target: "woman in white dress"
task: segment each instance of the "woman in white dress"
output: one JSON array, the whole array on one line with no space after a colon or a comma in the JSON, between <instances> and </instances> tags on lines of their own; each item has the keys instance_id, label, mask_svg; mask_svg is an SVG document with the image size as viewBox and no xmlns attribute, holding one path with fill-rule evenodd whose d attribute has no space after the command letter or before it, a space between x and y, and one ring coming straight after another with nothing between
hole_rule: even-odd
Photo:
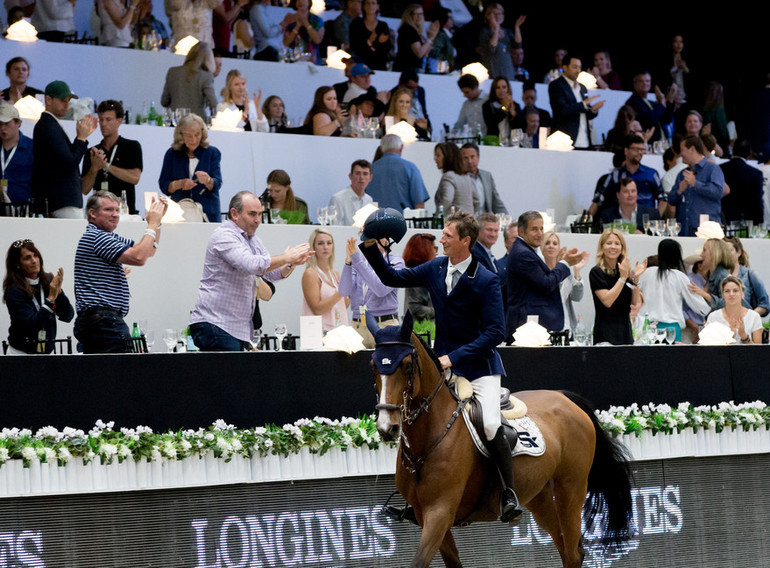
<instances>
[{"instance_id":1,"label":"woman in white dress","mask_svg":"<svg viewBox=\"0 0 770 568\"><path fill-rule=\"evenodd\" d=\"M744 307L741 303L744 296L744 285L740 278L730 275L722 280L720 286L725 305L722 309L716 310L707 317L707 323L719 322L730 327L735 332L735 343L748 344L760 344L762 340L762 321L756 311Z\"/></svg>"},{"instance_id":2,"label":"woman in white dress","mask_svg":"<svg viewBox=\"0 0 770 568\"><path fill-rule=\"evenodd\" d=\"M327 230L318 228L313 231L309 239L310 248L316 253L310 258L302 277L303 302L302 309L302 315L322 315L322 326L324 333L338 326L348 324L347 309L350 301L349 297L342 296L339 291L340 274L334 267L334 238Z\"/></svg>"},{"instance_id":3,"label":"woman in white dress","mask_svg":"<svg viewBox=\"0 0 770 568\"><path fill-rule=\"evenodd\" d=\"M582 300L584 292L584 285L579 271L588 263L588 257L572 267L572 273L560 283L560 293L564 314L564 324L562 330L569 330L573 333L577 323L577 316L573 304ZM559 256L562 249L558 233L551 231L544 235L543 242L541 249L545 262L549 269L553 270L559 261Z\"/></svg>"}]
</instances>

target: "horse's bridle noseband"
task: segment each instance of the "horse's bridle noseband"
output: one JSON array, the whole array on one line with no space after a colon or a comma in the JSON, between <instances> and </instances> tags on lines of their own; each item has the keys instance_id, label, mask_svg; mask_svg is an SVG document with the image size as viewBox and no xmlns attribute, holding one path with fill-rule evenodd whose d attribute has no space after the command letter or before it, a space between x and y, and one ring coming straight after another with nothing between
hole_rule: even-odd
<instances>
[{"instance_id":1,"label":"horse's bridle noseband","mask_svg":"<svg viewBox=\"0 0 770 568\"><path fill-rule=\"evenodd\" d=\"M443 377L438 380L434 389L428 396L423 398L416 408L412 408L414 401L413 390L416 373L420 372L419 360L414 343L401 341L376 342L375 349L379 346L398 345L410 348L412 352L403 356L412 355L412 360L403 394L403 401L402 405L379 403L375 406L376 410L401 411L403 421L410 425L414 423L423 413L427 413L428 409L440 390L447 382ZM413 458L409 443L402 428L400 437L401 445L401 459L404 466L408 471L419 475L419 471L427 458L438 446L447 435L460 413L462 406L468 401L458 401L458 405L441 434L434 441L425 453L418 458ZM439 372L443 371L439 367Z\"/></svg>"}]
</instances>

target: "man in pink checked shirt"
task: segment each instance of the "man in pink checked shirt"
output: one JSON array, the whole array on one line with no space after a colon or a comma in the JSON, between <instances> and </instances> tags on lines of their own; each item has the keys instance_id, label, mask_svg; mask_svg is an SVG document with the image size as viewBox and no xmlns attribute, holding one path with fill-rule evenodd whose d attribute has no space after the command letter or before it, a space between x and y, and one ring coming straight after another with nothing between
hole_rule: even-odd
<instances>
[{"instance_id":1,"label":"man in pink checked shirt","mask_svg":"<svg viewBox=\"0 0 770 568\"><path fill-rule=\"evenodd\" d=\"M214 231L207 246L198 299L190 319L190 331L196 346L203 351L241 351L249 348L253 330L252 319L256 298L256 283L258 276L273 282L288 277L296 265L304 264L313 253L305 243L286 249L283 254L271 256L255 233L260 224L263 208L259 198L253 193L243 190L233 197L229 206L229 218Z\"/></svg>"}]
</instances>

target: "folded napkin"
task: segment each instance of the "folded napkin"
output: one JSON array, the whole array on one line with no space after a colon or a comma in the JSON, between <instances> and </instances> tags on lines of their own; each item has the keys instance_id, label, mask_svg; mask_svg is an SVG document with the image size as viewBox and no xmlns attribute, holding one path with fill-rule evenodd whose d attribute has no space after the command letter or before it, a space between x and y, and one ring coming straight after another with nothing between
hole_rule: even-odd
<instances>
[{"instance_id":1,"label":"folded napkin","mask_svg":"<svg viewBox=\"0 0 770 568\"><path fill-rule=\"evenodd\" d=\"M550 333L543 327L537 323L530 321L519 327L513 334L514 341L514 345L526 347L538 347L550 345Z\"/></svg>"},{"instance_id":2,"label":"folded napkin","mask_svg":"<svg viewBox=\"0 0 770 568\"><path fill-rule=\"evenodd\" d=\"M715 322L717 321L706 324L699 334L699 339L698 344L714 346L719 345L730 345L735 343L735 334L731 328L720 322Z\"/></svg>"},{"instance_id":3,"label":"folded napkin","mask_svg":"<svg viewBox=\"0 0 770 568\"><path fill-rule=\"evenodd\" d=\"M323 339L323 349L326 350L340 351L351 354L365 349L362 336L356 330L351 327L346 325L341 325L327 332Z\"/></svg>"},{"instance_id":4,"label":"folded napkin","mask_svg":"<svg viewBox=\"0 0 770 568\"><path fill-rule=\"evenodd\" d=\"M191 48L196 44L199 43L199 40L192 36L188 35L175 44L174 53L186 56Z\"/></svg>"}]
</instances>

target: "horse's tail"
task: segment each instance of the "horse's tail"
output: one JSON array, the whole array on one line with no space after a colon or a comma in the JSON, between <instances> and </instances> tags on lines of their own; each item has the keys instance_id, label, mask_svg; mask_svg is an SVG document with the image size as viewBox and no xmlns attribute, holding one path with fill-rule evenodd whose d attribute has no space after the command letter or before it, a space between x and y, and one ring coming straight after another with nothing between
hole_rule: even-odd
<instances>
[{"instance_id":1,"label":"horse's tail","mask_svg":"<svg viewBox=\"0 0 770 568\"><path fill-rule=\"evenodd\" d=\"M592 422L596 433L596 445L594 458L588 479L588 495L583 509L587 532L591 531L598 515L602 513L600 523L603 535L602 541L605 546L617 548L632 535L632 522L631 477L628 454L623 445L605 433L597 419L594 408L588 400L572 392L562 391L564 395L588 415Z\"/></svg>"}]
</instances>

